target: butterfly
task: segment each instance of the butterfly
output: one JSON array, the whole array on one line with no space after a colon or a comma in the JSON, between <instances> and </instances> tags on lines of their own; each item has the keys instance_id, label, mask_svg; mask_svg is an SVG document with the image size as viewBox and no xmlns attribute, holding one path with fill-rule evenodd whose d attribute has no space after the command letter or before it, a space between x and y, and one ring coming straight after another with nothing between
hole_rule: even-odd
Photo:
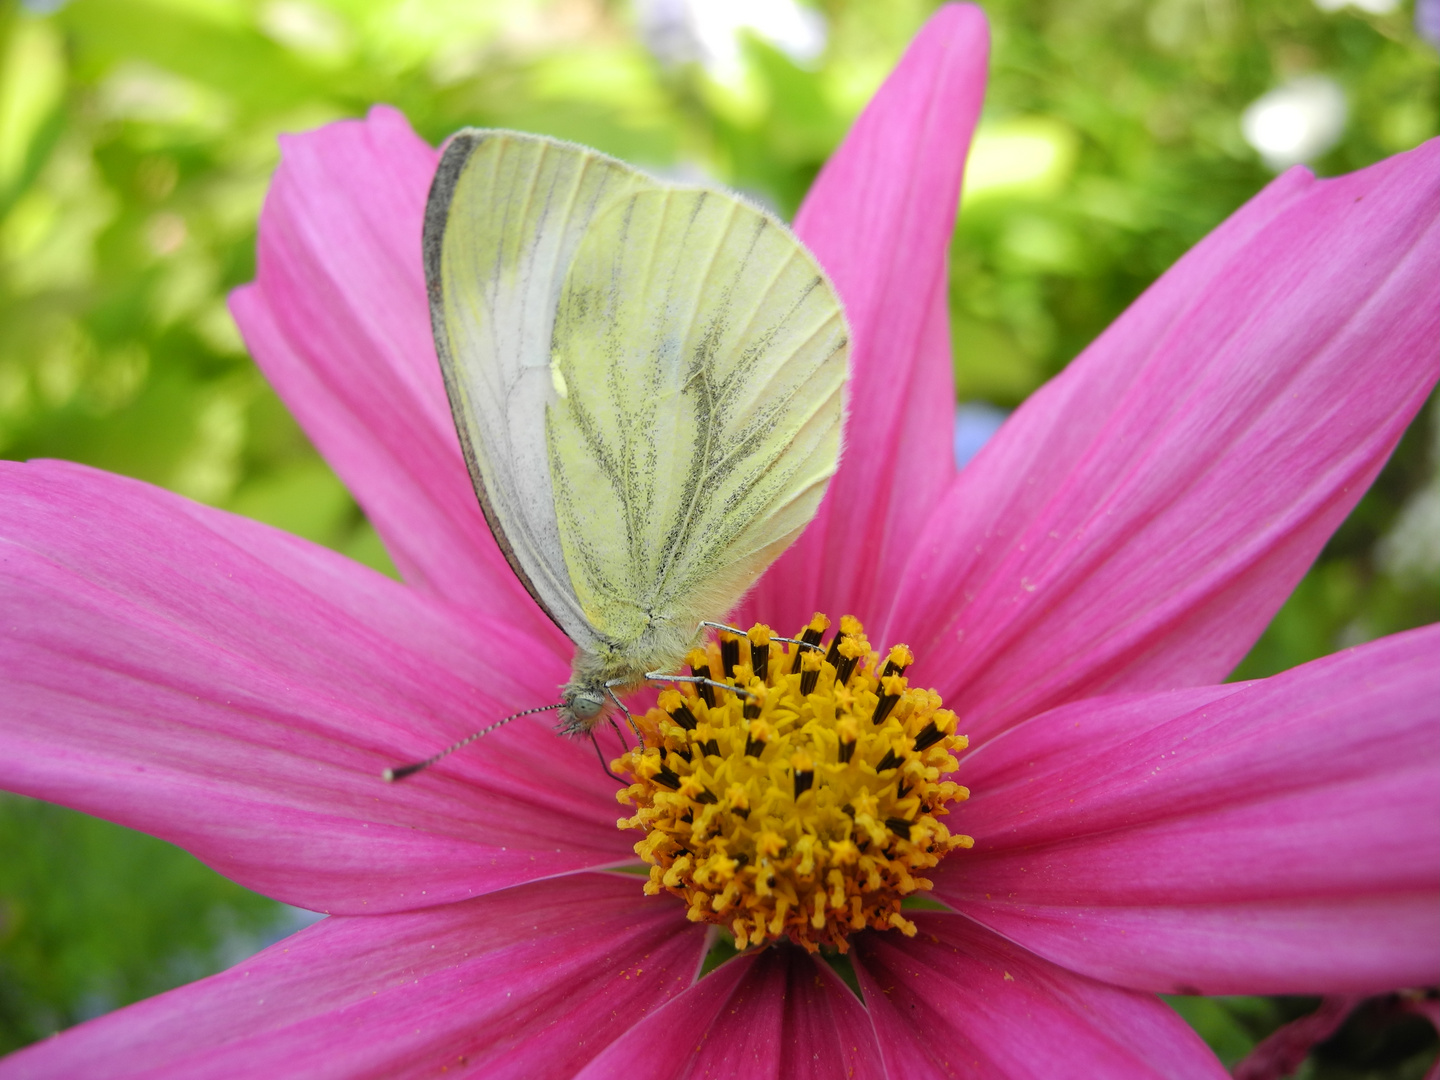
<instances>
[{"instance_id":1,"label":"butterfly","mask_svg":"<svg viewBox=\"0 0 1440 1080\"><path fill-rule=\"evenodd\" d=\"M499 547L527 591L576 646L572 672L556 706L562 734L589 734L618 696L681 664L710 618L723 617L813 518L840 457L850 335L838 294L813 256L779 219L735 194L661 180L589 148L545 137L508 131L465 129L448 141L431 188L424 221L423 254L432 325L447 394L474 490Z\"/></svg>"}]
</instances>

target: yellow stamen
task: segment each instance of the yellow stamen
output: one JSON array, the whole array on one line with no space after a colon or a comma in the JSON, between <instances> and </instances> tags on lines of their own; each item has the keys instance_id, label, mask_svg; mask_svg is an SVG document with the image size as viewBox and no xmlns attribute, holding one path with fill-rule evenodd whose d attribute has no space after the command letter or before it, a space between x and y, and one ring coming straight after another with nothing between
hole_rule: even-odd
<instances>
[{"instance_id":1,"label":"yellow stamen","mask_svg":"<svg viewBox=\"0 0 1440 1080\"><path fill-rule=\"evenodd\" d=\"M787 937L813 952L823 944L847 951L847 935L866 927L917 932L900 910L903 897L932 886L923 873L953 849L971 847L971 837L951 834L937 818L948 814L948 804L968 798L968 789L941 777L954 771L966 738L955 734L955 717L933 691L911 688L903 672L915 661L908 647L897 645L884 656L871 650L858 621L846 615L828 649L819 647L831 621L818 612L800 636L814 648L783 646L763 624L695 651L687 658L693 672L734 673L727 681L750 691L746 698L720 688L686 685L660 692L658 705L638 720L645 744L613 764L636 781L617 796L637 811L618 825L647 831L634 850L652 867L646 893L670 892L686 902L688 918L728 927L741 948Z\"/></svg>"}]
</instances>

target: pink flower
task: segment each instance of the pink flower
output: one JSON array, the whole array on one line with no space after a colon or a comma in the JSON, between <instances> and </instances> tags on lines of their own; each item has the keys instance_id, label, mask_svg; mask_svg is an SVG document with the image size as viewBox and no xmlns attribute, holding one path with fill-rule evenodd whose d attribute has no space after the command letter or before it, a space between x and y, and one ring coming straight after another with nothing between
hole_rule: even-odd
<instances>
[{"instance_id":1,"label":"pink flower","mask_svg":"<svg viewBox=\"0 0 1440 1080\"><path fill-rule=\"evenodd\" d=\"M636 877L604 872L634 860L613 794L590 749L523 720L406 785L382 785L378 773L515 709L552 700L572 650L519 586L495 547L470 490L430 343L419 251L421 213L436 155L389 109L288 141L261 223L258 281L234 296L234 311L258 360L378 527L409 584L400 585L314 545L133 481L58 462L0 466L3 707L0 783L171 839L246 886L333 916L214 978L92 1021L5 1061L7 1075L504 1076L1222 1076L1221 1066L1155 993L1362 993L1433 981L1440 966L1440 632L1435 626L1356 648L1263 682L1219 686L1369 483L1435 382L1440 359L1440 141L1334 181L1287 172L1177 264L957 475L952 464L945 263L962 166L983 90L987 29L977 8L953 5L933 18L818 180L796 223L845 296L856 342L847 458L820 516L735 616L799 627L815 609L860 615L875 643L905 640L918 655L913 683L936 687L973 741L960 775L976 794L950 821L977 840L937 868L935 895L954 911L912 911L919 935L864 931L851 940L863 1005L825 964L790 946L747 954L696 980L707 936L671 897L645 898Z\"/></svg>"}]
</instances>

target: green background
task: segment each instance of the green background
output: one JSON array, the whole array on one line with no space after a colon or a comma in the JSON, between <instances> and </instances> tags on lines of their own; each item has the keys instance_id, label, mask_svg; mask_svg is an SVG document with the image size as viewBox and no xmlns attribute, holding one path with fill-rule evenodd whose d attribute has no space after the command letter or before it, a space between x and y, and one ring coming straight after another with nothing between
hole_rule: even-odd
<instances>
[{"instance_id":1,"label":"green background","mask_svg":"<svg viewBox=\"0 0 1440 1080\"><path fill-rule=\"evenodd\" d=\"M816 2L830 33L823 57L804 66L755 35L742 37L739 64L716 74L695 63L661 63L646 48L635 8L605 0L270 0L89 0L24 6L0 0L0 456L67 458L128 474L287 529L393 573L374 531L254 368L223 305L226 291L253 276L255 220L277 155L275 137L392 102L433 142L465 124L513 127L576 139L646 166L720 178L791 215L817 170L934 5L906 0ZM1362 167L1437 134L1437 54L1413 33L1411 11L1322 10L1309 0L1000 0L986 5L994 31L991 81L952 255L952 322L958 395L1010 408L1063 366L1165 268L1272 177L1240 135L1244 106L1288 78L1313 71L1333 76L1347 93L1351 116L1340 143L1313 165L1323 175ZM14 1048L101 1012L211 972L301 924L303 917L222 879L168 844L55 807L0 795L0 1051ZM1431 401L1376 485L1337 534L1235 677L1264 676L1342 647L1440 618L1440 513L1435 402ZM1301 1069L1309 1076L1421 1076L1435 1037L1391 1000L1374 1003ZM1228 1062L1314 1001L1247 998L1174 1002Z\"/></svg>"}]
</instances>

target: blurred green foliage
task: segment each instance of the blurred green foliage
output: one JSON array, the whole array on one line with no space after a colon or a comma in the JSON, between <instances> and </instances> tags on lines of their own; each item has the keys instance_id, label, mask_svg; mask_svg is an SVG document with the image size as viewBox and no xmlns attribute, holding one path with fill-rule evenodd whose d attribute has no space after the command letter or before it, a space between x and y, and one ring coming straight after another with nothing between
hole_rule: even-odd
<instances>
[{"instance_id":1,"label":"blurred green foliage","mask_svg":"<svg viewBox=\"0 0 1440 1080\"><path fill-rule=\"evenodd\" d=\"M0 839L5 857L0 860L0 1050L9 1050L122 1004L161 992L244 958L286 927L287 918L272 901L240 889L166 842L33 800L0 793Z\"/></svg>"},{"instance_id":2,"label":"blurred green foliage","mask_svg":"<svg viewBox=\"0 0 1440 1080\"><path fill-rule=\"evenodd\" d=\"M791 214L824 160L934 5L920 0L820 0L829 40L819 60L804 63L756 33L739 36L737 62L722 70L668 52L650 0L78 0L29 4L0 0L0 456L66 458L129 474L282 527L393 573L374 531L253 367L223 304L226 291L252 276L255 220L277 155L275 136L392 102L433 142L464 124L507 126L572 138L652 168L722 179ZM970 167L951 265L957 392L1012 407L1072 358L1164 269L1272 176L1241 135L1241 111L1264 92L1298 73L1321 72L1337 80L1351 103L1343 138L1313 165L1323 174L1358 168L1436 135L1440 97L1436 56L1412 33L1408 3L1385 15L1287 0L992 0L993 76ZM286 915L164 844L58 808L9 797L0 810L0 1051L216 968ZM1430 408L1236 676L1261 677L1345 645L1440 618L1440 516L1435 409ZM1176 1006L1229 1061L1290 1015L1285 1001L1176 999Z\"/></svg>"}]
</instances>

